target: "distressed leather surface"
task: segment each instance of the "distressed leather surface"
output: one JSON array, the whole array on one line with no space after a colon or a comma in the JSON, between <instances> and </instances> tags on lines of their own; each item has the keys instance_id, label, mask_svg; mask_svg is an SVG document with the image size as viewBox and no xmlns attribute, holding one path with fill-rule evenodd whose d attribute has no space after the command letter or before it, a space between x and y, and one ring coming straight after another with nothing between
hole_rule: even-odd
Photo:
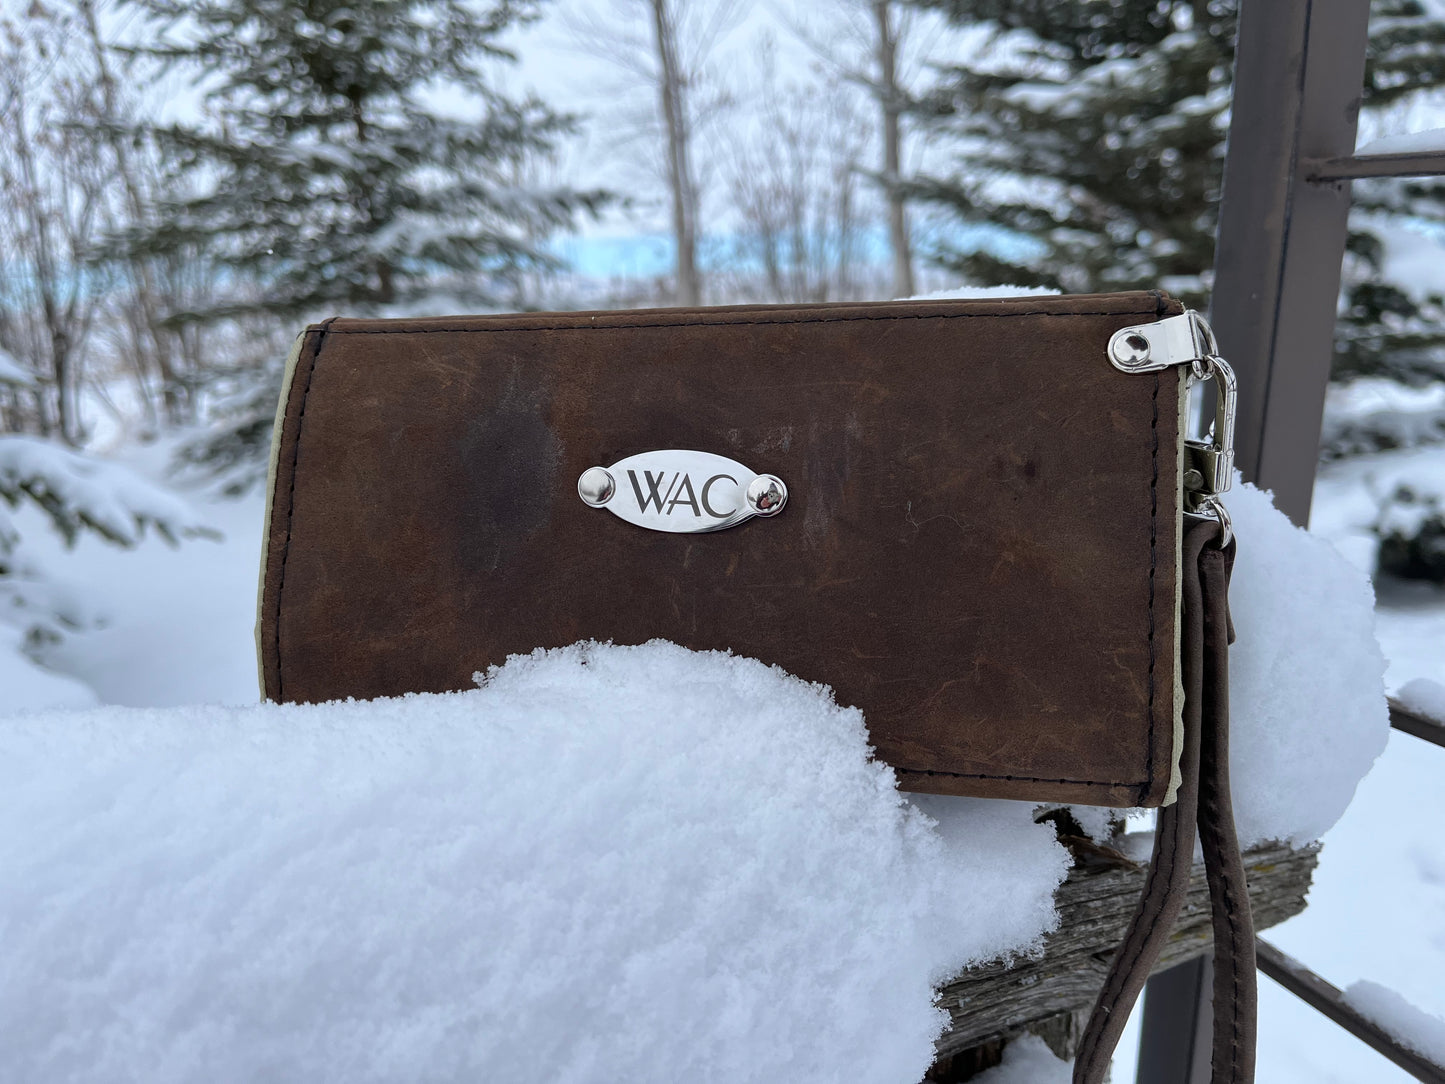
<instances>
[{"instance_id":1,"label":"distressed leather surface","mask_svg":"<svg viewBox=\"0 0 1445 1084\"><path fill-rule=\"evenodd\" d=\"M1126 375L1110 366L1104 348L1113 330L1182 311L1163 294L472 317L389 321L333 320L309 330L282 409L258 634L266 696L286 702L471 688L473 674L516 653L592 639L634 644L654 638L757 657L834 689L839 701L863 708L878 754L898 769L902 786L920 791L1123 806L1162 802L1173 766L1180 371ZM578 500L575 481L584 469L661 447L713 451L784 479L791 493L783 513L708 535L648 532Z\"/></svg>"}]
</instances>

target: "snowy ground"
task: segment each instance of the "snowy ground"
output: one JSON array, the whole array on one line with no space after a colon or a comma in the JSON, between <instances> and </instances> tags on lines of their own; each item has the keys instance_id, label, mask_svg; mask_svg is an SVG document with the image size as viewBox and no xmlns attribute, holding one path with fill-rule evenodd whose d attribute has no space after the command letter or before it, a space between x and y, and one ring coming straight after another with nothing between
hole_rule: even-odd
<instances>
[{"instance_id":1,"label":"snowy ground","mask_svg":"<svg viewBox=\"0 0 1445 1084\"><path fill-rule=\"evenodd\" d=\"M235 501L196 500L225 541L193 541L174 551L152 539L130 554L87 539L72 553L54 553L47 562L54 573L70 577L108 619L106 627L73 637L52 654L52 665L84 683L101 703L153 707L187 704L248 704L257 700L252 632L262 510L260 496ZM1268 936L1341 987L1363 978L1392 986L1424 1010L1445 1014L1445 849L1437 830L1445 816L1445 794L1437 784L1445 765L1445 751L1396 733L1340 824L1328 834L1309 909ZM1408 1080L1407 1076L1269 982L1261 980L1261 1084ZM1445 591L1393 585L1381 590L1377 632L1390 664L1387 682L1392 689L1421 675L1445 682ZM1367 525L1374 514L1363 479L1388 474L1408 458L1412 469L1436 467L1445 476L1445 455L1438 451L1385 455L1335 466L1325 473L1317 490L1315 528L1363 567L1369 560ZM1126 1034L1115 1079L1129 1080L1131 1036ZM1043 1080L1042 1060L1029 1057L1030 1075L1009 1078ZM74 703L75 685L57 686L57 702ZM141 466L155 467L158 449L141 456ZM26 535L39 541L32 522Z\"/></svg>"}]
</instances>

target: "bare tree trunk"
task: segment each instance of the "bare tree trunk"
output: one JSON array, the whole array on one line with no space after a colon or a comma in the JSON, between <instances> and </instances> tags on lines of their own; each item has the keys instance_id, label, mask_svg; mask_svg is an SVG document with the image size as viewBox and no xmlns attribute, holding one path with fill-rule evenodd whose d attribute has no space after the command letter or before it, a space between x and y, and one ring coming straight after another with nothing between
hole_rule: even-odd
<instances>
[{"instance_id":1,"label":"bare tree trunk","mask_svg":"<svg viewBox=\"0 0 1445 1084\"><path fill-rule=\"evenodd\" d=\"M72 446L79 445L79 436L70 389L76 375L71 360L72 343L68 329L74 306L66 306L59 296L59 273L51 236L54 224L49 218L50 210L43 202L33 143L23 103L16 101L12 144L20 185L20 208L23 220L23 244L39 307L44 336L43 347L53 389L56 424L61 439ZM42 427L48 431L48 422L42 421Z\"/></svg>"},{"instance_id":2,"label":"bare tree trunk","mask_svg":"<svg viewBox=\"0 0 1445 1084\"><path fill-rule=\"evenodd\" d=\"M656 46L660 68L659 90L667 139L668 175L672 198L673 230L676 247L676 303L683 306L698 306L701 302L701 285L696 261L698 204L698 193L690 161L690 127L686 104L686 84L678 59L676 22L667 0L651 0Z\"/></svg>"},{"instance_id":3,"label":"bare tree trunk","mask_svg":"<svg viewBox=\"0 0 1445 1084\"><path fill-rule=\"evenodd\" d=\"M161 380L162 398L167 420L172 426L194 421L194 405L189 384L177 370L174 357L172 336L162 325L163 315L154 266L145 256L129 260L129 274L134 301L145 336L137 335L137 347L148 351ZM99 30L93 0L76 0L90 42L100 91L104 123L108 126L107 138L125 194L126 211L134 223L141 223L147 211L148 201L142 188L131 152L117 126L118 116L115 81L109 66L106 47ZM143 373L146 362L143 354L138 363ZM146 401L147 411L154 413L154 404Z\"/></svg>"},{"instance_id":4,"label":"bare tree trunk","mask_svg":"<svg viewBox=\"0 0 1445 1084\"><path fill-rule=\"evenodd\" d=\"M382 305L389 305L396 299L393 267L385 256L379 255L375 258L376 288L372 300ZM358 144L366 144L369 138L369 127L366 121L363 100L359 91L350 100L353 125ZM374 192L369 191L353 193L353 203L361 215L367 220L370 233L376 230L376 208L373 201Z\"/></svg>"},{"instance_id":5,"label":"bare tree trunk","mask_svg":"<svg viewBox=\"0 0 1445 1084\"><path fill-rule=\"evenodd\" d=\"M0 111L5 117L5 135L0 144L0 251L16 273L4 279L9 344L38 378L36 424L43 434L57 433L68 444L81 445L85 436L80 407L80 393L93 325L103 303L84 269L104 219L112 166L76 124L95 117L94 84L89 72L51 78L54 56L73 29L68 20L51 19L49 10L35 4L26 35L10 34L0 45ZM41 76L36 74L41 62L49 63Z\"/></svg>"},{"instance_id":6,"label":"bare tree trunk","mask_svg":"<svg viewBox=\"0 0 1445 1084\"><path fill-rule=\"evenodd\" d=\"M838 190L835 214L837 222L838 242L835 273L838 297L842 299L851 299L856 292L853 279L855 254L853 250L854 221L853 192L854 165L850 163L837 172L837 184Z\"/></svg>"},{"instance_id":7,"label":"bare tree trunk","mask_svg":"<svg viewBox=\"0 0 1445 1084\"><path fill-rule=\"evenodd\" d=\"M890 242L893 258L892 295L898 299L913 296L915 292L910 243L903 196L898 188L901 172L901 142L900 115L903 98L897 83L896 68L897 36L891 20L892 0L873 0L873 9L877 28L878 96L881 105L884 151L883 171L888 212Z\"/></svg>"},{"instance_id":8,"label":"bare tree trunk","mask_svg":"<svg viewBox=\"0 0 1445 1084\"><path fill-rule=\"evenodd\" d=\"M773 69L767 65L756 88L758 108L748 133L731 144L726 155L731 204L743 228L742 261L733 283L746 299L775 303L847 300L883 293L887 282L874 280L871 289L859 288L858 220L855 203L856 184L871 141L871 116L864 116L838 82L804 91L789 83L779 83Z\"/></svg>"}]
</instances>

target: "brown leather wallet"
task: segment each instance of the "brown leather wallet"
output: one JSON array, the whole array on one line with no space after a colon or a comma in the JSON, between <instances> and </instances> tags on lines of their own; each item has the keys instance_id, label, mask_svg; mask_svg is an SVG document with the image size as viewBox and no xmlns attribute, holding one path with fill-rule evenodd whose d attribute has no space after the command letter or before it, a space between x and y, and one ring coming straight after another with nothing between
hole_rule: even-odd
<instances>
[{"instance_id":1,"label":"brown leather wallet","mask_svg":"<svg viewBox=\"0 0 1445 1084\"><path fill-rule=\"evenodd\" d=\"M334 319L307 329L293 350L276 429L257 637L265 696L276 701L312 701L470 688L473 674L514 654L588 639L632 644L657 638L752 656L833 688L839 701L862 707L878 756L894 767L905 790L1113 806L1178 806L1200 783L1186 727L1188 601L1185 514L1228 478L1227 446L1191 446L1185 439L1188 386L1213 351L1206 325L1163 292L1089 296L376 320ZM1137 986L1153 957L1143 950L1124 970ZM1183 811L1192 848L1193 808Z\"/></svg>"}]
</instances>

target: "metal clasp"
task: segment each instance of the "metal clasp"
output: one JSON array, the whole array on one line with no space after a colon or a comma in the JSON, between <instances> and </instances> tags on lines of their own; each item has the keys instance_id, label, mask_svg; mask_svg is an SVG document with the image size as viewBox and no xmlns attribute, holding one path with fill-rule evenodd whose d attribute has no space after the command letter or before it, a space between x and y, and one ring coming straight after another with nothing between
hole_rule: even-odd
<instances>
[{"instance_id":1,"label":"metal clasp","mask_svg":"<svg viewBox=\"0 0 1445 1084\"><path fill-rule=\"evenodd\" d=\"M1194 310L1188 310L1182 314L1153 322L1123 328L1113 334L1108 343L1108 353L1111 363L1123 372L1134 373L1159 371L1175 365L1189 364L1218 354L1218 348L1211 328L1202 315Z\"/></svg>"},{"instance_id":2,"label":"metal clasp","mask_svg":"<svg viewBox=\"0 0 1445 1084\"><path fill-rule=\"evenodd\" d=\"M1225 506L1217 496L1206 496L1200 503L1198 508L1188 514L1206 518L1215 518L1221 527L1221 536L1218 542L1221 548L1228 546L1233 537L1232 521Z\"/></svg>"},{"instance_id":3,"label":"metal clasp","mask_svg":"<svg viewBox=\"0 0 1445 1084\"><path fill-rule=\"evenodd\" d=\"M1212 428L1199 438L1185 440L1184 455L1183 493L1185 512L1219 518L1227 544L1232 532L1227 515L1217 496L1231 488L1234 456L1234 436L1237 407L1237 381L1231 368L1219 354L1217 342L1208 322L1200 313L1190 310L1150 323L1125 327L1112 334L1106 349L1112 366L1126 373L1156 372L1178 365L1189 365L1188 388L1210 379L1215 382L1216 400Z\"/></svg>"},{"instance_id":4,"label":"metal clasp","mask_svg":"<svg viewBox=\"0 0 1445 1084\"><path fill-rule=\"evenodd\" d=\"M1186 439L1185 446L1184 484L1187 505L1192 512L1206 499L1228 491L1232 484L1234 452L1234 436L1237 408L1237 383L1235 375L1227 362L1215 353L1191 361L1190 387L1209 379L1215 383L1216 403L1214 419L1211 430L1200 439Z\"/></svg>"}]
</instances>

